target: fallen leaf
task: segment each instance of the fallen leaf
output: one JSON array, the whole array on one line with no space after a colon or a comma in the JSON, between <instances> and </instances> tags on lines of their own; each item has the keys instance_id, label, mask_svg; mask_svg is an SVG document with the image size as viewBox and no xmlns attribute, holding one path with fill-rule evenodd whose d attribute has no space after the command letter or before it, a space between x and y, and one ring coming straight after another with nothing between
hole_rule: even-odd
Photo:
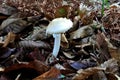
<instances>
[{"instance_id":1,"label":"fallen leaf","mask_svg":"<svg viewBox=\"0 0 120 80\"><path fill-rule=\"evenodd\" d=\"M42 4L45 4L41 6L43 7L42 8L45 15L48 19L52 19L55 18L55 9L61 6L62 6L62 0L56 0L58 1L54 0L50 1L49 0L45 0L45 2L44 0Z\"/></svg>"},{"instance_id":2,"label":"fallen leaf","mask_svg":"<svg viewBox=\"0 0 120 80\"><path fill-rule=\"evenodd\" d=\"M38 48L50 49L50 45L49 44L42 41L35 41L29 40L27 41L26 39L25 41L21 41L16 44L16 46L26 48L32 48L32 49L37 47Z\"/></svg>"},{"instance_id":3,"label":"fallen leaf","mask_svg":"<svg viewBox=\"0 0 120 80\"><path fill-rule=\"evenodd\" d=\"M119 55L120 51L119 49L117 49L109 48L109 50L111 57L119 61L118 62L120 65L120 53Z\"/></svg>"},{"instance_id":4,"label":"fallen leaf","mask_svg":"<svg viewBox=\"0 0 120 80\"><path fill-rule=\"evenodd\" d=\"M9 43L13 43L15 39L16 36L17 35L12 32L9 32L6 39L5 39L3 47L6 47Z\"/></svg>"},{"instance_id":5,"label":"fallen leaf","mask_svg":"<svg viewBox=\"0 0 120 80\"><path fill-rule=\"evenodd\" d=\"M17 18L17 19L10 20L10 22L8 19L8 23L6 20L4 23L2 27L1 28L0 32L0 36L3 36L10 32L12 32L16 34L17 33L19 33L23 30L30 25L32 24L30 23L29 23L25 20L21 18ZM7 22L7 26L6 24Z\"/></svg>"},{"instance_id":6,"label":"fallen leaf","mask_svg":"<svg viewBox=\"0 0 120 80\"><path fill-rule=\"evenodd\" d=\"M100 65L102 68L106 68L106 70L104 71L111 73L117 74L119 71L119 67L116 59L112 58L114 59L108 59L110 60L106 61Z\"/></svg>"},{"instance_id":7,"label":"fallen leaf","mask_svg":"<svg viewBox=\"0 0 120 80\"><path fill-rule=\"evenodd\" d=\"M89 76L94 74L98 72L98 71L102 71L106 69L105 68L95 67L91 67L93 68L88 68L84 70L82 69L78 70L77 73L73 78L73 80L84 80L88 78Z\"/></svg>"},{"instance_id":8,"label":"fallen leaf","mask_svg":"<svg viewBox=\"0 0 120 80\"><path fill-rule=\"evenodd\" d=\"M71 33L70 34L70 38L73 39L84 38L93 34L93 32L92 28L88 25L87 26L83 26L81 27L77 30Z\"/></svg>"},{"instance_id":9,"label":"fallen leaf","mask_svg":"<svg viewBox=\"0 0 120 80\"><path fill-rule=\"evenodd\" d=\"M68 41L64 33L63 35L62 33L61 37L61 41L67 43L68 43Z\"/></svg>"},{"instance_id":10,"label":"fallen leaf","mask_svg":"<svg viewBox=\"0 0 120 80\"><path fill-rule=\"evenodd\" d=\"M84 15L81 20L82 24L84 25L88 25L92 23L93 23L93 21L94 15L89 13L91 15Z\"/></svg>"},{"instance_id":11,"label":"fallen leaf","mask_svg":"<svg viewBox=\"0 0 120 80\"><path fill-rule=\"evenodd\" d=\"M82 69L88 68L87 67L87 65L82 63L76 62L73 63L69 65L72 65L70 66L77 70Z\"/></svg>"},{"instance_id":12,"label":"fallen leaf","mask_svg":"<svg viewBox=\"0 0 120 80\"><path fill-rule=\"evenodd\" d=\"M45 72L50 68L44 64L40 61L36 60L33 61L27 63L15 64L12 65L12 66L5 68L5 70L1 72L7 73L11 71L19 70L24 68L28 69L32 69L38 71L40 75L41 74Z\"/></svg>"},{"instance_id":13,"label":"fallen leaf","mask_svg":"<svg viewBox=\"0 0 120 80\"><path fill-rule=\"evenodd\" d=\"M101 55L100 56L101 62L107 61L107 60L111 58L111 56L108 49L108 45L105 39L104 34L105 33L103 33L99 31L98 30L98 34L96 36L96 40L99 51L99 52Z\"/></svg>"},{"instance_id":14,"label":"fallen leaf","mask_svg":"<svg viewBox=\"0 0 120 80\"><path fill-rule=\"evenodd\" d=\"M5 20L4 20L1 25L0 28L0 30L4 29L4 28L15 21L17 21L21 18L9 18Z\"/></svg>"},{"instance_id":15,"label":"fallen leaf","mask_svg":"<svg viewBox=\"0 0 120 80\"><path fill-rule=\"evenodd\" d=\"M120 41L120 26L119 22L120 16L120 9L119 2L112 5L114 6L105 11L105 15L102 17L102 21L103 25L105 28L106 29L110 30L106 32L109 33L106 35L109 35L111 39L115 39L115 40L120 42L119 39Z\"/></svg>"},{"instance_id":16,"label":"fallen leaf","mask_svg":"<svg viewBox=\"0 0 120 80\"><path fill-rule=\"evenodd\" d=\"M52 67L50 70L39 76L33 79L34 80L48 80L59 79L57 78L61 75L60 70L56 69L58 68Z\"/></svg>"},{"instance_id":17,"label":"fallen leaf","mask_svg":"<svg viewBox=\"0 0 120 80\"><path fill-rule=\"evenodd\" d=\"M71 69L66 69L64 70L60 70L60 72L64 75L68 75L74 73L76 73L76 71Z\"/></svg>"},{"instance_id":18,"label":"fallen leaf","mask_svg":"<svg viewBox=\"0 0 120 80\"><path fill-rule=\"evenodd\" d=\"M96 66L96 63L94 62L92 62L88 59L84 59L86 60L78 61L71 63L70 64L71 67L77 70L82 69L86 69L87 68Z\"/></svg>"},{"instance_id":19,"label":"fallen leaf","mask_svg":"<svg viewBox=\"0 0 120 80\"><path fill-rule=\"evenodd\" d=\"M105 75L104 71L99 71L91 77L90 78L94 77L92 78L95 78L92 80L97 80L95 79L101 80L107 80L106 73Z\"/></svg>"},{"instance_id":20,"label":"fallen leaf","mask_svg":"<svg viewBox=\"0 0 120 80\"><path fill-rule=\"evenodd\" d=\"M49 38L51 35L47 34L49 35L46 35L46 27L48 26L42 25L38 26L37 28L37 26L32 29L34 29L32 33L28 36L24 39L26 40L41 40Z\"/></svg>"},{"instance_id":21,"label":"fallen leaf","mask_svg":"<svg viewBox=\"0 0 120 80\"><path fill-rule=\"evenodd\" d=\"M18 10L14 7L4 4L3 4L1 5L0 6L0 13L7 15L11 15L17 12Z\"/></svg>"},{"instance_id":22,"label":"fallen leaf","mask_svg":"<svg viewBox=\"0 0 120 80\"><path fill-rule=\"evenodd\" d=\"M63 53L67 58L71 59L75 58L75 54L69 51L70 52L63 52Z\"/></svg>"}]
</instances>

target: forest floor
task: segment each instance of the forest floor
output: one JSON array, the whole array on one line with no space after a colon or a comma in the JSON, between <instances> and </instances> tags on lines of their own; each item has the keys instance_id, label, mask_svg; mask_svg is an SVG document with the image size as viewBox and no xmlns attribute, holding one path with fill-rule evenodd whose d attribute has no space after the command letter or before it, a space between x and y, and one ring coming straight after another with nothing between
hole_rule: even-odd
<instances>
[{"instance_id":1,"label":"forest floor","mask_svg":"<svg viewBox=\"0 0 120 80\"><path fill-rule=\"evenodd\" d=\"M0 0L0 80L120 80L120 0ZM56 58L53 53L53 49L55 44L54 42L55 38L51 34L47 34L46 30L48 29L48 25L54 20L59 18L63 19L67 19L71 21L73 25L69 30L61 34L60 49ZM64 26L71 25L63 21L53 24L58 27L52 30L54 31ZM64 25L61 24L64 23Z\"/></svg>"}]
</instances>

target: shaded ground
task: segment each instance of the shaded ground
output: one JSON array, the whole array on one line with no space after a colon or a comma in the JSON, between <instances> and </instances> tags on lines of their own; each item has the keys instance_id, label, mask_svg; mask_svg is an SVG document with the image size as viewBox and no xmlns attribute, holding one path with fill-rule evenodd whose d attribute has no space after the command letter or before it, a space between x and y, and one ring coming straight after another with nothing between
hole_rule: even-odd
<instances>
[{"instance_id":1,"label":"shaded ground","mask_svg":"<svg viewBox=\"0 0 120 80\"><path fill-rule=\"evenodd\" d=\"M0 30L0 80L72 80L70 79L77 80L120 80L120 71L120 2L116 0L111 0L107 2L103 2L99 0L63 0L14 0L0 0L0 25L1 23ZM71 29L63 34L62 33L61 40L60 49L56 60L53 56L52 52L54 44L54 39L51 34L46 35L46 30L49 23L54 19L61 17L65 17L69 19L74 23Z\"/></svg>"}]
</instances>

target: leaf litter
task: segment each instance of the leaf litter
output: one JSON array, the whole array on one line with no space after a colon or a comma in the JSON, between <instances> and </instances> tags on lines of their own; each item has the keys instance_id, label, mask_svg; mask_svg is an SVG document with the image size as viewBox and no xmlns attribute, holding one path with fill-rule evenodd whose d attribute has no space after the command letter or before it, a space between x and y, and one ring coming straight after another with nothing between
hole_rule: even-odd
<instances>
[{"instance_id":1,"label":"leaf litter","mask_svg":"<svg viewBox=\"0 0 120 80\"><path fill-rule=\"evenodd\" d=\"M95 79L104 80L120 80L120 4L119 0L62 0L7 0L1 0L0 3L0 60L0 79L3 80L73 80L97 80ZM52 36L46 34L46 30L49 23L54 19L60 17L65 17L69 19L73 22L73 27L68 31L61 35L61 39L60 50L56 59L52 54L52 50L54 45L54 40Z\"/></svg>"}]
</instances>

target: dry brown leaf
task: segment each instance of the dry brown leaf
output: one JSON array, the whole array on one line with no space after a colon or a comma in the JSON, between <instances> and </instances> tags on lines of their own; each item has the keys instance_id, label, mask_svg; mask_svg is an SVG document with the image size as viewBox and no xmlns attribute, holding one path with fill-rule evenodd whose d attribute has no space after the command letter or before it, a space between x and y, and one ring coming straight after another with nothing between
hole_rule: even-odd
<instances>
[{"instance_id":1,"label":"dry brown leaf","mask_svg":"<svg viewBox=\"0 0 120 80\"><path fill-rule=\"evenodd\" d=\"M111 57L116 59L116 61L117 59L120 65L120 50L118 49L109 48L109 50Z\"/></svg>"},{"instance_id":2,"label":"dry brown leaf","mask_svg":"<svg viewBox=\"0 0 120 80\"><path fill-rule=\"evenodd\" d=\"M111 56L108 49L108 45L105 39L104 34L105 33L103 33L99 31L98 30L98 34L96 36L96 40L99 51L99 52L101 55L100 54L100 59L102 63L107 60L111 58Z\"/></svg>"},{"instance_id":3,"label":"dry brown leaf","mask_svg":"<svg viewBox=\"0 0 120 80\"><path fill-rule=\"evenodd\" d=\"M92 23L93 23L94 14L90 14L92 15L84 15L81 20L82 24L84 25L88 25Z\"/></svg>"},{"instance_id":4,"label":"dry brown leaf","mask_svg":"<svg viewBox=\"0 0 120 80\"><path fill-rule=\"evenodd\" d=\"M97 67L91 67L93 68L88 68L84 70L82 69L78 70L77 73L73 78L73 80L84 80L88 78L89 76L94 74L98 72L99 71L105 70L105 68Z\"/></svg>"},{"instance_id":5,"label":"dry brown leaf","mask_svg":"<svg viewBox=\"0 0 120 80\"><path fill-rule=\"evenodd\" d=\"M114 59L108 59L110 60L106 61L103 63L101 65L102 68L106 68L106 70L104 71L112 73L117 74L119 69L118 65L117 60L113 58Z\"/></svg>"},{"instance_id":6,"label":"dry brown leaf","mask_svg":"<svg viewBox=\"0 0 120 80\"><path fill-rule=\"evenodd\" d=\"M113 39L120 42L120 21L119 23L120 19L120 8L119 3L115 5L119 5L115 7L115 6L112 7L105 11L105 14L102 18L102 22L104 27L110 31L107 32L111 39ZM119 6L119 7L118 8L118 6Z\"/></svg>"},{"instance_id":7,"label":"dry brown leaf","mask_svg":"<svg viewBox=\"0 0 120 80\"><path fill-rule=\"evenodd\" d=\"M16 34L12 33L14 32L9 32L6 39L5 39L3 47L6 47L9 43L13 43L15 39Z\"/></svg>"},{"instance_id":8,"label":"dry brown leaf","mask_svg":"<svg viewBox=\"0 0 120 80\"><path fill-rule=\"evenodd\" d=\"M100 71L93 75L94 78L96 75L96 78L92 80L97 80L95 79L100 80L107 80L107 78L104 72L102 71Z\"/></svg>"},{"instance_id":9,"label":"dry brown leaf","mask_svg":"<svg viewBox=\"0 0 120 80\"><path fill-rule=\"evenodd\" d=\"M52 19L55 18L55 9L61 6L62 6L62 0L44 0L42 5L42 9L45 15L48 19Z\"/></svg>"},{"instance_id":10,"label":"dry brown leaf","mask_svg":"<svg viewBox=\"0 0 120 80\"><path fill-rule=\"evenodd\" d=\"M42 1L44 0L40 1L42 0L38 1L40 0L35 1L37 0L14 0L16 1L12 0L8 0L4 2L6 3L5 4L9 5L10 6L14 6L18 11L19 9L19 13L20 11L24 16L24 17L28 16L26 17L30 16L37 15L39 14L40 7L40 3L44 2ZM29 13L29 14L28 15L28 13Z\"/></svg>"},{"instance_id":11,"label":"dry brown leaf","mask_svg":"<svg viewBox=\"0 0 120 80\"><path fill-rule=\"evenodd\" d=\"M58 68L52 67L50 70L39 76L33 79L34 80L54 80L55 79L56 80L61 73L60 74L60 70L56 69Z\"/></svg>"},{"instance_id":12,"label":"dry brown leaf","mask_svg":"<svg viewBox=\"0 0 120 80\"><path fill-rule=\"evenodd\" d=\"M36 60L34 60L34 61L26 63L17 64L13 64L12 66L5 68L4 72L6 73L12 71L21 69L25 68L28 69L32 69L37 71L41 74L45 72L50 68L44 64L40 61ZM2 72L3 72L3 71L2 70Z\"/></svg>"},{"instance_id":13,"label":"dry brown leaf","mask_svg":"<svg viewBox=\"0 0 120 80\"><path fill-rule=\"evenodd\" d=\"M86 25L88 26L83 26L81 27L77 30L71 33L70 34L70 38L73 39L83 38L89 36L93 34L93 31L91 27L89 26L91 25Z\"/></svg>"}]
</instances>

